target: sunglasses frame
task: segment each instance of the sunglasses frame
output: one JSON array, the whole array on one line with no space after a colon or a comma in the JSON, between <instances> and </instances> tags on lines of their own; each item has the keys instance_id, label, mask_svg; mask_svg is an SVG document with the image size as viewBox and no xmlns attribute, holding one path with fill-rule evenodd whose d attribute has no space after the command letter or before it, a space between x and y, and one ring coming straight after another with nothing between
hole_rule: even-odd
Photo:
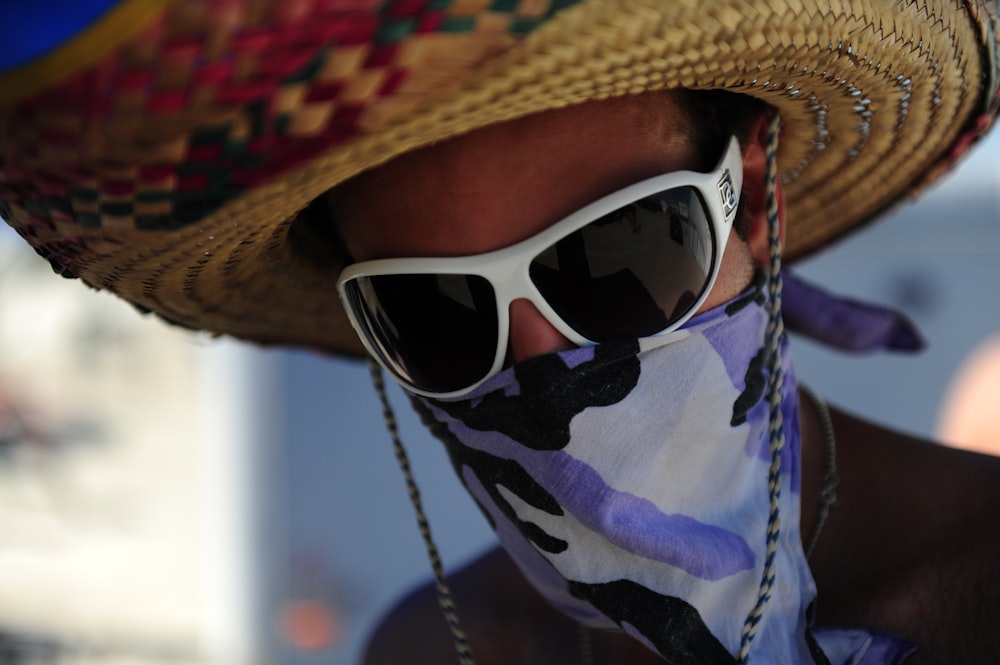
<instances>
[{"instance_id":1,"label":"sunglasses frame","mask_svg":"<svg viewBox=\"0 0 1000 665\"><path fill-rule=\"evenodd\" d=\"M531 237L509 246L481 254L456 257L389 258L359 262L346 267L337 280L338 292L351 323L368 351L391 376L407 390L421 396L446 399L464 396L501 370L506 357L510 331L509 310L512 301L523 298L529 300L552 326L573 343L581 347L597 344L572 329L551 307L530 279L529 266L538 255L563 238L614 211L656 193L679 187L693 187L698 191L707 209L713 240L712 264L706 283L688 311L680 318L651 336L664 335L682 326L701 306L714 286L739 203L743 182L742 156L737 138L733 136L717 166L711 172L675 171L638 182L594 201ZM353 310L347 284L359 278L401 274L446 274L475 275L486 279L493 289L497 310L497 343L491 368L482 378L462 389L446 392L427 391L405 379L382 354L361 319L363 315Z\"/></svg>"}]
</instances>

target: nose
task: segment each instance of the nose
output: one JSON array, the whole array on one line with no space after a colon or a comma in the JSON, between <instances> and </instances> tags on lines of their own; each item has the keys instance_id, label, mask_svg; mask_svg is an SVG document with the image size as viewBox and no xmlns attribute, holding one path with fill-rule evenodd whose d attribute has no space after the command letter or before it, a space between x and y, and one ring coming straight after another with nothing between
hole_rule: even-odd
<instances>
[{"instance_id":1,"label":"nose","mask_svg":"<svg viewBox=\"0 0 1000 665\"><path fill-rule=\"evenodd\" d=\"M537 356L570 349L574 347L573 343L559 332L537 309L531 302L525 299L518 299L511 302L509 309L510 325L508 362L519 362Z\"/></svg>"}]
</instances>

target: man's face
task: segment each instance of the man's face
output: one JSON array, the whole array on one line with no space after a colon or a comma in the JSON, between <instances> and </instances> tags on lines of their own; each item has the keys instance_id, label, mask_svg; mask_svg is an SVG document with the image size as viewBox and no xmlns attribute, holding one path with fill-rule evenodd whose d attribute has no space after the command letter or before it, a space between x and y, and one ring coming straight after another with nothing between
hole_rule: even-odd
<instances>
[{"instance_id":1,"label":"man's face","mask_svg":"<svg viewBox=\"0 0 1000 665\"><path fill-rule=\"evenodd\" d=\"M641 180L675 170L706 170L720 155L700 155L685 116L670 93L652 93L641 96L597 102L552 111L476 131L403 156L339 186L331 195L332 214L349 249L356 260L403 257L472 255L498 249L530 237L596 199ZM516 300L510 306L510 363L569 348L573 345L549 324L527 300ZM735 296L747 286L754 270L747 245L734 235L730 239L717 283L701 309L711 308Z\"/></svg>"}]
</instances>

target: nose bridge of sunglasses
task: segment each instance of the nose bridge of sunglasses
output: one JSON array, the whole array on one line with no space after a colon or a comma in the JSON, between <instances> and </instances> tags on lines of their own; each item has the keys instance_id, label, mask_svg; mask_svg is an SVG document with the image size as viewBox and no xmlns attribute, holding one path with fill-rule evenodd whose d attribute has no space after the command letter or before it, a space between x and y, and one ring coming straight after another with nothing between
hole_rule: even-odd
<instances>
[{"instance_id":1,"label":"nose bridge of sunglasses","mask_svg":"<svg viewBox=\"0 0 1000 665\"><path fill-rule=\"evenodd\" d=\"M582 345L579 341L570 339L547 317L538 310L534 303L525 299L518 299L510 304L510 335L507 347L507 363L521 362L530 358L566 350Z\"/></svg>"},{"instance_id":2,"label":"nose bridge of sunglasses","mask_svg":"<svg viewBox=\"0 0 1000 665\"><path fill-rule=\"evenodd\" d=\"M477 268L479 273L488 279L495 293L499 330L498 341L508 352L513 337L520 337L524 332L556 341L560 348L566 348L567 344L581 346L593 343L575 331L561 318L535 285L530 276L530 267L538 252L545 248L535 243L521 243L482 257ZM513 331L512 326L518 326L519 330ZM525 303L530 304L530 308L523 307ZM512 310L517 311L518 315L512 315ZM514 305L519 301L524 301L519 305Z\"/></svg>"}]
</instances>

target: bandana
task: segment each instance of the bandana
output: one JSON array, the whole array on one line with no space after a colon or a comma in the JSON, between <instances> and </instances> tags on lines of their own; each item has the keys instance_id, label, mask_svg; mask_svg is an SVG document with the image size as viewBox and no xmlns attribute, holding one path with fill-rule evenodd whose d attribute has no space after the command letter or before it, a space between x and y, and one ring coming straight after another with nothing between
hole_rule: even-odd
<instances>
[{"instance_id":1,"label":"bandana","mask_svg":"<svg viewBox=\"0 0 1000 665\"><path fill-rule=\"evenodd\" d=\"M746 618L757 602L766 559L769 506L768 361L764 335L768 317L761 282L729 303L693 318L683 329L661 337L604 344L534 358L504 370L466 397L450 401L413 398L433 433L444 442L460 478L494 528L503 546L538 591L568 616L595 627L620 627L675 665L735 663ZM781 343L786 385L781 405L787 442L782 453L781 529L776 551L776 583L756 631L750 660L772 664L834 663L896 664L909 653L908 645L862 631L811 632L807 615L816 590L802 549L799 531L800 451L797 392L785 342Z\"/></svg>"}]
</instances>

